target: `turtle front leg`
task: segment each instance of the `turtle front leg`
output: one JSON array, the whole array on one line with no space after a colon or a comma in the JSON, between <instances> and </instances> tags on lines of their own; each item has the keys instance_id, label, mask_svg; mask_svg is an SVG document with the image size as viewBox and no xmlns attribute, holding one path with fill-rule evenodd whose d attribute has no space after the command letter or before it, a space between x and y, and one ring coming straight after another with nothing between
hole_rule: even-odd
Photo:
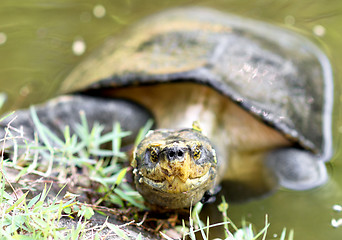
<instances>
[{"instance_id":1,"label":"turtle front leg","mask_svg":"<svg viewBox=\"0 0 342 240\"><path fill-rule=\"evenodd\" d=\"M103 133L111 131L114 123L119 122L123 130L132 132L131 136L125 138L125 143L132 143L140 128L152 117L151 113L141 106L131 101L120 99L112 99L88 96L80 95L72 95L68 96L61 96L49 101L44 104L35 106L39 121L60 138L63 139L63 133L66 126L69 125L71 133L74 133L77 125L81 123L80 113L84 111L90 130L96 121L105 127ZM37 130L34 123L29 109L17 110L14 114L4 119L0 124L0 139L4 138L6 134L5 129L8 124L21 131L11 131L12 137L17 137L17 141L28 140L34 140L34 134ZM5 141L5 148L12 146L11 141ZM4 140L0 144L2 150Z\"/></svg>"},{"instance_id":2,"label":"turtle front leg","mask_svg":"<svg viewBox=\"0 0 342 240\"><path fill-rule=\"evenodd\" d=\"M317 157L313 154L304 150L292 148L285 148L272 151L267 154L266 161L267 165L273 170L275 174L278 179L280 185L286 188L294 190L305 190L314 188L319 186L323 184L327 181L328 177L327 171L324 162Z\"/></svg>"}]
</instances>

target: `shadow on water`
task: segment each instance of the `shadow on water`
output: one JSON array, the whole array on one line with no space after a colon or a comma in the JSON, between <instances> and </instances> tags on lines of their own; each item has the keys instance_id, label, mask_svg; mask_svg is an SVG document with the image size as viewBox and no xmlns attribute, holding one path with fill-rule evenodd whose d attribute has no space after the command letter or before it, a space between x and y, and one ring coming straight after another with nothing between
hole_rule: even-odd
<instances>
[{"instance_id":1,"label":"shadow on water","mask_svg":"<svg viewBox=\"0 0 342 240\"><path fill-rule=\"evenodd\" d=\"M2 0L0 4L0 86L0 92L4 92L8 95L8 99L3 110L7 110L22 107L45 100L56 94L56 90L61 82L74 66L110 36L124 29L130 24L145 16L169 7L189 5L205 5L236 14L269 22L297 31L310 38L322 48L331 60L335 77L335 102L333 120L334 147L335 154L331 162L331 179L327 184L319 188L302 192L289 191L281 189L268 196L241 203L231 202L229 210L230 217L238 223L243 216L247 221L254 222L259 229L263 228L265 214L268 214L271 225L269 231L271 237L275 234L279 235L283 227L289 229L293 228L295 232L295 239L309 240L314 239L338 239L342 236L341 229L334 229L331 225L331 218L342 218L342 213L334 212L331 207L335 204L342 204L342 176L341 145L342 121L339 106L341 101L340 92L342 57L342 31L340 25L342 21L342 1L332 0L327 3L323 1L306 0L302 1L288 0L272 1L265 0L257 1L237 0L199 1L174 0L158 1L149 0L143 1L98 1L94 2L82 0L74 1L50 1L46 3L39 1L23 1ZM230 191L225 193L227 200L240 200L246 195L234 196L231 192L247 193L242 185L231 184L222 186ZM205 206L204 215L209 215L212 221L220 221L220 215L216 210L216 206L213 204ZM96 15L95 7L99 5L105 7L105 14ZM252 192L253 195L259 195L259 192Z\"/></svg>"}]
</instances>

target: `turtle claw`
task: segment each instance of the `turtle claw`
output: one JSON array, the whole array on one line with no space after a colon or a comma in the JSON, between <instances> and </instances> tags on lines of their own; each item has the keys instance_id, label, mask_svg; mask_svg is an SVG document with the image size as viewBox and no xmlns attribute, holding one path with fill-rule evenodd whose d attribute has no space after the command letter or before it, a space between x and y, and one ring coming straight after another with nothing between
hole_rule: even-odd
<instances>
[{"instance_id":1,"label":"turtle claw","mask_svg":"<svg viewBox=\"0 0 342 240\"><path fill-rule=\"evenodd\" d=\"M319 186L325 183L328 179L327 170L323 161L313 154L304 150L297 149L291 148L286 148L282 149L276 150L268 154L266 161L267 165L273 170L278 180L280 186L284 187L288 189L297 190L306 190L314 188Z\"/></svg>"},{"instance_id":2,"label":"turtle claw","mask_svg":"<svg viewBox=\"0 0 342 240\"><path fill-rule=\"evenodd\" d=\"M210 190L206 191L203 196L201 200L199 201L203 204L210 203L214 203L216 200L216 195L221 191L222 187L219 185L216 186Z\"/></svg>"}]
</instances>

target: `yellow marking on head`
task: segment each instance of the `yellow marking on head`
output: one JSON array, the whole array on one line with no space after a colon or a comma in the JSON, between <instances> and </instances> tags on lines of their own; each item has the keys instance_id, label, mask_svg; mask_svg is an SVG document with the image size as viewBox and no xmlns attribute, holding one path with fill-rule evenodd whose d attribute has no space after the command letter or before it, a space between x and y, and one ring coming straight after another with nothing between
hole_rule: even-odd
<instances>
[{"instance_id":1,"label":"yellow marking on head","mask_svg":"<svg viewBox=\"0 0 342 240\"><path fill-rule=\"evenodd\" d=\"M197 131L202 132L202 127L201 129L199 121L194 121L192 124L192 129Z\"/></svg>"}]
</instances>

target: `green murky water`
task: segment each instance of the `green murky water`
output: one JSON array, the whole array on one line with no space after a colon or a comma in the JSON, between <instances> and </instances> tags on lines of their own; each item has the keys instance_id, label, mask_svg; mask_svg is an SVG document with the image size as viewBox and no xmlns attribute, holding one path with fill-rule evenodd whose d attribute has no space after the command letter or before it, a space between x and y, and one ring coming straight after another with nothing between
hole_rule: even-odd
<instances>
[{"instance_id":1,"label":"green murky water","mask_svg":"<svg viewBox=\"0 0 342 240\"><path fill-rule=\"evenodd\" d=\"M193 1L179 0L160 1L148 0L85 1L79 0L68 1L62 0L47 1L41 0L32 1L20 0L1 0L0 5L0 92L7 92L8 99L4 108L8 110L43 101L55 95L60 83L73 67L110 36L145 16L169 7L195 5L209 6L232 13L273 23L300 32L313 40L325 51L331 61L335 78L335 101L333 121L333 129L335 154L329 165L331 179L325 186L306 192L296 192L281 190L268 197L242 204L232 204L230 208L230 216L238 223L243 216L261 229L264 223L264 216L268 213L271 224L269 238L272 239L273 234L279 234L283 227L295 229L295 239L309 240L320 239L342 239L342 227L334 229L331 225L331 219L336 218L342 218L342 213L334 212L331 207L335 204L342 204L342 166L340 146L341 146L342 123L340 107L340 90L342 67L342 2L338 0L322 1L304 0L300 1L292 0L258 0L254 1L240 0ZM216 213L209 213L213 220ZM81 55L75 55L75 51Z\"/></svg>"}]
</instances>

